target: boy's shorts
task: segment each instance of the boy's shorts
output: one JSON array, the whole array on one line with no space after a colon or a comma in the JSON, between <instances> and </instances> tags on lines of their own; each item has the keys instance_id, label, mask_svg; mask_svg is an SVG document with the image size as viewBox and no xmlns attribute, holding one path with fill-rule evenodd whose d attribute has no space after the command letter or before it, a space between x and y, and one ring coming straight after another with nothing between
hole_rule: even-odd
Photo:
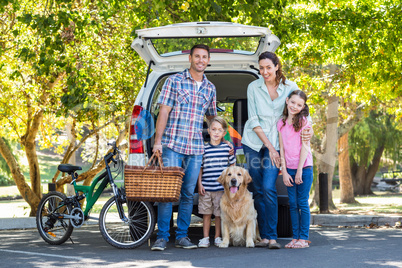
<instances>
[{"instance_id":1,"label":"boy's shorts","mask_svg":"<svg viewBox=\"0 0 402 268\"><path fill-rule=\"evenodd\" d=\"M223 195L224 191L216 191L212 192L206 191L206 193L204 196L200 195L199 194L198 210L200 214L205 214L209 215L212 214L216 216L220 216L220 202L221 198Z\"/></svg>"}]
</instances>

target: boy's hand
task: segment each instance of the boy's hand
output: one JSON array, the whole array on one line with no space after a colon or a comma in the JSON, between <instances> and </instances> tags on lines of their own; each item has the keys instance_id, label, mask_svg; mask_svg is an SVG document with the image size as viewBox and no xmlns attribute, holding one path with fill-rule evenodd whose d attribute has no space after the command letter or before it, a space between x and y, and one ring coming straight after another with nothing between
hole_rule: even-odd
<instances>
[{"instance_id":1,"label":"boy's hand","mask_svg":"<svg viewBox=\"0 0 402 268\"><path fill-rule=\"evenodd\" d=\"M296 174L295 177L295 183L299 185L303 183L302 178L302 170L300 170L298 169Z\"/></svg>"},{"instance_id":2,"label":"boy's hand","mask_svg":"<svg viewBox=\"0 0 402 268\"><path fill-rule=\"evenodd\" d=\"M293 180L292 177L286 172L284 172L282 173L283 179L284 184L288 187L292 187L293 186L292 182L293 184Z\"/></svg>"},{"instance_id":3,"label":"boy's hand","mask_svg":"<svg viewBox=\"0 0 402 268\"><path fill-rule=\"evenodd\" d=\"M205 193L205 189L202 185L202 184L198 186L198 193L203 196L204 196L206 192Z\"/></svg>"}]
</instances>

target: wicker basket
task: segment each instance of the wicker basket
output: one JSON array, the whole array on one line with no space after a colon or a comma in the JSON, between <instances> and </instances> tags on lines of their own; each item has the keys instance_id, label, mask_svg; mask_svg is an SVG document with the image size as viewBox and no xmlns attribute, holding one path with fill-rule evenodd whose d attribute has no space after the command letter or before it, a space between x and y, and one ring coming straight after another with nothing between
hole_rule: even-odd
<instances>
[{"instance_id":1,"label":"wicker basket","mask_svg":"<svg viewBox=\"0 0 402 268\"><path fill-rule=\"evenodd\" d=\"M126 195L127 199L133 201L167 202L175 202L179 200L182 182L182 178L184 175L184 169L180 167L164 167L159 151L158 151L152 155L152 156L145 167L143 166L126 166L124 176ZM160 166L156 166L156 159L158 160Z\"/></svg>"}]
</instances>

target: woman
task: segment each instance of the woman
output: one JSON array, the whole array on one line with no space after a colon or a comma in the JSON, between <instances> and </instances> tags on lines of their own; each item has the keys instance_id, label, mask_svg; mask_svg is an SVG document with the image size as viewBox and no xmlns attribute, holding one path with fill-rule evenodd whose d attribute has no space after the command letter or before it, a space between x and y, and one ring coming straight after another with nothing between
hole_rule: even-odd
<instances>
[{"instance_id":1,"label":"woman","mask_svg":"<svg viewBox=\"0 0 402 268\"><path fill-rule=\"evenodd\" d=\"M247 160L249 172L253 180L253 192L255 205L258 215L258 224L260 233L262 240L256 246L264 247L267 246L271 249L278 249L282 246L276 241L277 234L278 208L276 186L276 181L279 172L280 162L278 134L276 125L283 111L286 98L290 93L298 88L295 82L287 80L282 71L281 62L275 53L269 52L264 52L259 57L259 70L262 77L249 84L247 93L248 99L248 120L245 125L242 141L244 151ZM304 132L304 140L310 140L313 134L311 128Z\"/></svg>"}]
</instances>

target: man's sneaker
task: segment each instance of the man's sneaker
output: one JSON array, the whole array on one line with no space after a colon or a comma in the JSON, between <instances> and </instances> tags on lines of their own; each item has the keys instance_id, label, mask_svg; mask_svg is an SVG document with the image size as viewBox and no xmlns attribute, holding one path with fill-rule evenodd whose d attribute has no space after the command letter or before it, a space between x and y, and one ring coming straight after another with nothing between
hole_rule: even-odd
<instances>
[{"instance_id":1,"label":"man's sneaker","mask_svg":"<svg viewBox=\"0 0 402 268\"><path fill-rule=\"evenodd\" d=\"M166 247L167 241L165 239L161 238L159 239L157 239L154 244L151 248L152 251L163 251Z\"/></svg>"},{"instance_id":2,"label":"man's sneaker","mask_svg":"<svg viewBox=\"0 0 402 268\"><path fill-rule=\"evenodd\" d=\"M184 238L180 238L180 239L175 241L175 247L187 249L190 249L197 248L197 245L193 244L188 237L182 237Z\"/></svg>"},{"instance_id":3,"label":"man's sneaker","mask_svg":"<svg viewBox=\"0 0 402 268\"><path fill-rule=\"evenodd\" d=\"M205 237L201 239L200 238L198 245L198 247L203 248L208 248L210 246L209 237Z\"/></svg>"},{"instance_id":4,"label":"man's sneaker","mask_svg":"<svg viewBox=\"0 0 402 268\"><path fill-rule=\"evenodd\" d=\"M222 241L221 237L216 237L214 241L214 245L219 247L219 246L222 242Z\"/></svg>"}]
</instances>

